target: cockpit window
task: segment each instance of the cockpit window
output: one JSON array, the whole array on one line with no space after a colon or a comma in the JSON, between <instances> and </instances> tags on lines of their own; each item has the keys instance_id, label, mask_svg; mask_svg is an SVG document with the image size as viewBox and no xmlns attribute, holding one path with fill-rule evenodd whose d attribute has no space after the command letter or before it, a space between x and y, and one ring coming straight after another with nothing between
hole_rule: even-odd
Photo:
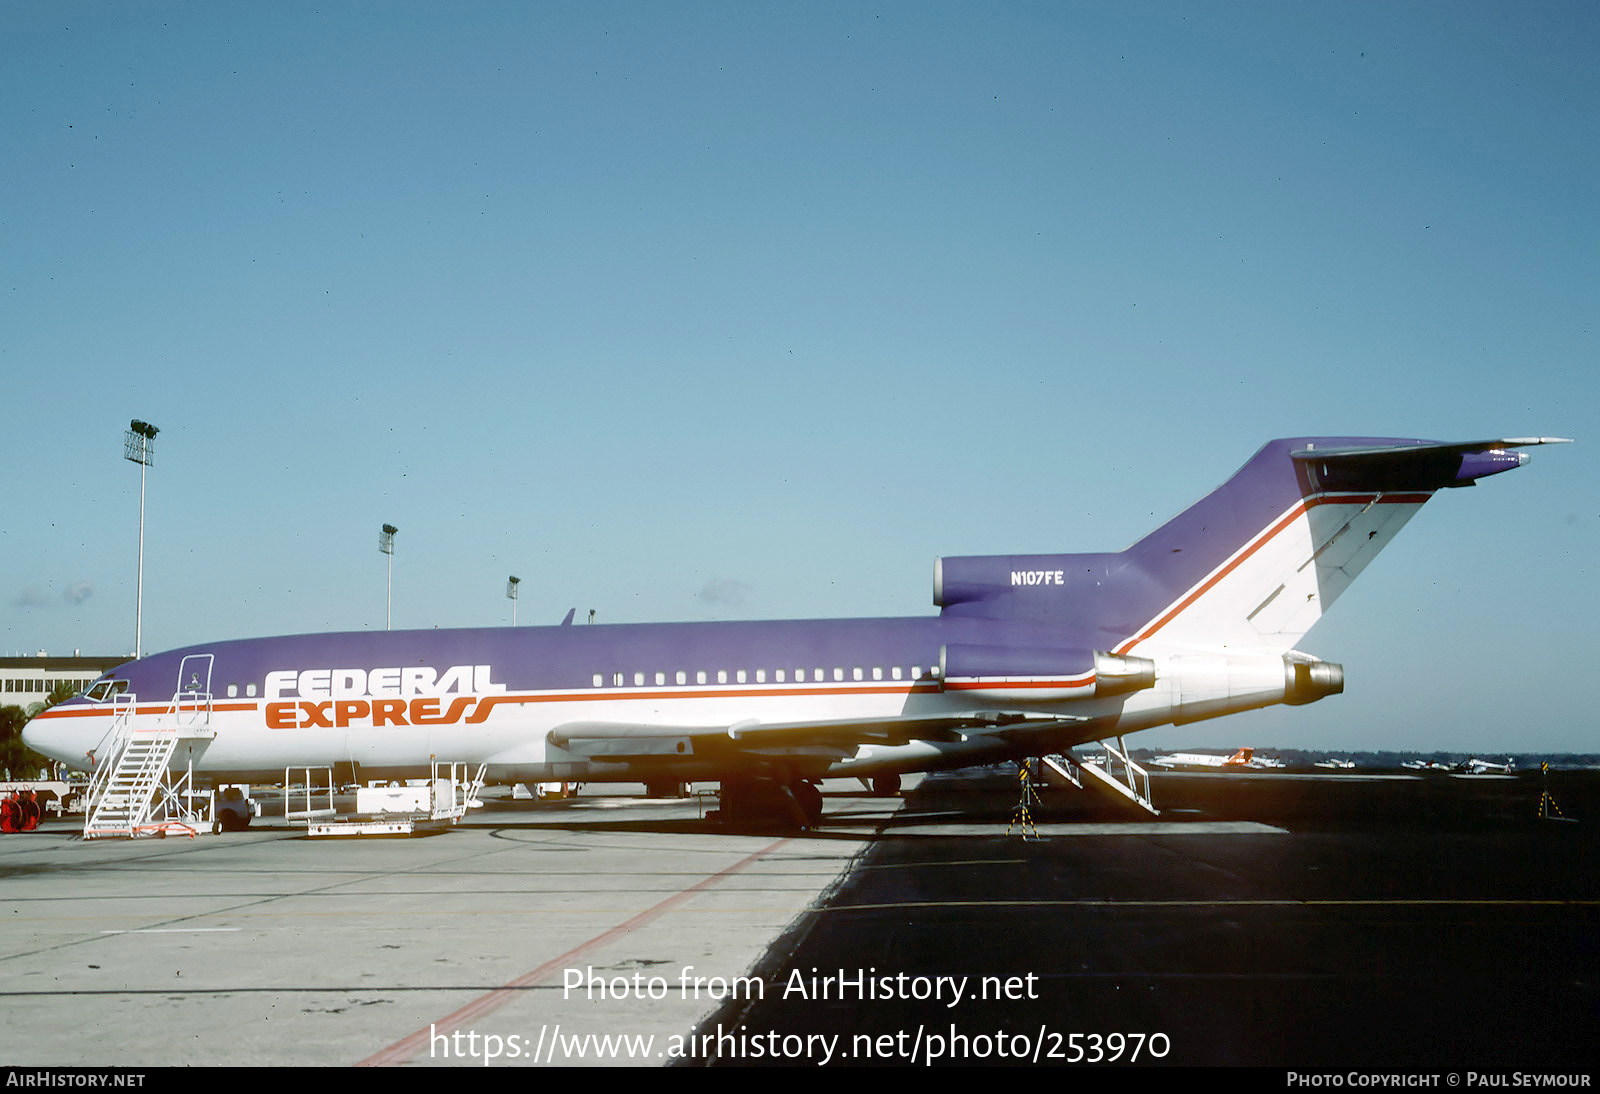
<instances>
[{"instance_id":1,"label":"cockpit window","mask_svg":"<svg viewBox=\"0 0 1600 1094\"><path fill-rule=\"evenodd\" d=\"M84 693L91 701L100 702L105 702L118 695L125 694L128 689L128 682L124 680L103 679L93 683Z\"/></svg>"}]
</instances>

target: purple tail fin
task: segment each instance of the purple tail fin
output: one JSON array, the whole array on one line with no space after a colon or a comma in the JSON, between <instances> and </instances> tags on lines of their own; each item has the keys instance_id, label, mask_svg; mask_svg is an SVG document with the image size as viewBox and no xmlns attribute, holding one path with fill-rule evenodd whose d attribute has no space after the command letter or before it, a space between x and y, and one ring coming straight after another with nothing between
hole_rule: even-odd
<instances>
[{"instance_id":1,"label":"purple tail fin","mask_svg":"<svg viewBox=\"0 0 1600 1094\"><path fill-rule=\"evenodd\" d=\"M1559 441L1553 437L1447 443L1420 440L1342 437L1281 439L1269 442L1221 486L1124 551L1112 553L965 557L938 560L934 599L945 615L1038 622L1071 627L1080 640L1113 652L1226 648L1261 652L1290 650L1413 513L1439 489L1471 485L1479 478L1520 466L1528 457L1511 449Z\"/></svg>"}]
</instances>

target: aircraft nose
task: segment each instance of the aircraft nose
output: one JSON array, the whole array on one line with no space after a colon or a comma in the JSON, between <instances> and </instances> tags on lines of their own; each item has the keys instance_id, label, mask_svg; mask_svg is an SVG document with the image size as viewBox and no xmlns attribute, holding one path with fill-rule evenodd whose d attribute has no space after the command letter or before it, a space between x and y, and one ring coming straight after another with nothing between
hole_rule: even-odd
<instances>
[{"instance_id":1,"label":"aircraft nose","mask_svg":"<svg viewBox=\"0 0 1600 1094\"><path fill-rule=\"evenodd\" d=\"M73 733L69 727L52 719L36 717L24 726L21 736L22 742L26 747L51 759L80 767L84 765L87 759L86 751L79 734Z\"/></svg>"}]
</instances>

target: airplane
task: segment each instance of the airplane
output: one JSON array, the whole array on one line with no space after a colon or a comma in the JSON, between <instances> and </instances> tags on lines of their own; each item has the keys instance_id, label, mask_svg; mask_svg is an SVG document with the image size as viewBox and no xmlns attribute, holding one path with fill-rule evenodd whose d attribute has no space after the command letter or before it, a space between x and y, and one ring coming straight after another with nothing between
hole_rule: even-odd
<instances>
[{"instance_id":1,"label":"airplane","mask_svg":"<svg viewBox=\"0 0 1600 1094\"><path fill-rule=\"evenodd\" d=\"M1463 767L1467 774L1511 774L1514 769L1514 759L1509 756L1505 763L1496 763L1471 757Z\"/></svg>"},{"instance_id":2,"label":"airplane","mask_svg":"<svg viewBox=\"0 0 1600 1094\"><path fill-rule=\"evenodd\" d=\"M1453 772L1457 767L1453 764L1417 759L1419 760L1404 761L1401 765L1402 769L1421 771Z\"/></svg>"},{"instance_id":3,"label":"airplane","mask_svg":"<svg viewBox=\"0 0 1600 1094\"><path fill-rule=\"evenodd\" d=\"M1343 668L1296 649L1301 639L1375 555L1434 493L1517 468L1530 458L1521 449L1565 440L1535 437L1451 443L1395 438L1303 437L1271 440L1215 490L1121 552L948 557L936 560L932 591L938 615L905 618L593 625L538 627L311 634L205 643L137 659L107 672L82 694L43 712L23 731L28 747L82 770L112 747L112 726L196 723L170 761L205 782L280 781L287 766L330 765L369 779L426 776L431 758L485 765L491 782L719 782L725 819L785 810L803 826L820 818L825 777L861 778L892 794L902 774L1035 757L1154 726L1187 723L1277 704L1303 705L1343 691Z\"/></svg>"},{"instance_id":4,"label":"airplane","mask_svg":"<svg viewBox=\"0 0 1600 1094\"><path fill-rule=\"evenodd\" d=\"M1223 768L1235 768L1242 769L1254 766L1253 749L1248 746L1227 757L1212 754L1190 753L1176 753L1157 757L1150 761L1151 765L1166 768L1174 768L1181 767L1218 769Z\"/></svg>"}]
</instances>

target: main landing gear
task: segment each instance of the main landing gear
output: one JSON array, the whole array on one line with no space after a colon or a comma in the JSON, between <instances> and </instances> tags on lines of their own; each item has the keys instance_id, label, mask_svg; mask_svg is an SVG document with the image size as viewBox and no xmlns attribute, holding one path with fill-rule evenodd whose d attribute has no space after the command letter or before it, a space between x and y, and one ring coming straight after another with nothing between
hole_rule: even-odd
<instances>
[{"instance_id":1,"label":"main landing gear","mask_svg":"<svg viewBox=\"0 0 1600 1094\"><path fill-rule=\"evenodd\" d=\"M720 785L721 810L710 815L726 823L770 825L801 829L815 826L821 820L824 804L823 795L814 783L801 779L785 782L774 779L724 779Z\"/></svg>"}]
</instances>

